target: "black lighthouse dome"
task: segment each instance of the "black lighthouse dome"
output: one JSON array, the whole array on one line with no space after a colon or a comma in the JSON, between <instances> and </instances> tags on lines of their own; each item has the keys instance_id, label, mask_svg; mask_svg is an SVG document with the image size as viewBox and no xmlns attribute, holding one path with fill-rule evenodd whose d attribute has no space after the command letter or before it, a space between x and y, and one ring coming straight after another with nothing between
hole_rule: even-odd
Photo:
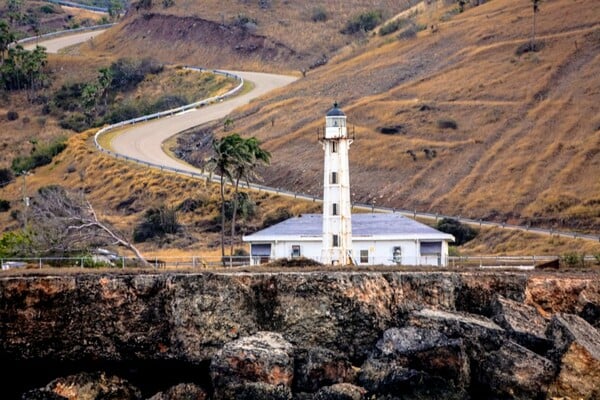
<instances>
[{"instance_id":1,"label":"black lighthouse dome","mask_svg":"<svg viewBox=\"0 0 600 400\"><path fill-rule=\"evenodd\" d=\"M345 116L345 114L338 108L338 104L339 103L335 102L333 108L328 111L326 115L328 117L334 117L341 116Z\"/></svg>"}]
</instances>

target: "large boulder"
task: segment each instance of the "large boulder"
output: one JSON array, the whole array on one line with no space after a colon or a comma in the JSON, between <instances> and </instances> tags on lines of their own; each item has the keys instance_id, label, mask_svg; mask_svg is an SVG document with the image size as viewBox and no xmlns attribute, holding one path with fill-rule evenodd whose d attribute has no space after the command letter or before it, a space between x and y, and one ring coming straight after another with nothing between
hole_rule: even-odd
<instances>
[{"instance_id":1,"label":"large boulder","mask_svg":"<svg viewBox=\"0 0 600 400\"><path fill-rule=\"evenodd\" d=\"M38 389L27 392L21 398L25 400L46 399L90 400L103 399L141 400L142 396L141 391L126 380L116 376L109 376L102 372L87 373L85 372L77 374L59 378L52 381L43 388Z\"/></svg>"},{"instance_id":2,"label":"large boulder","mask_svg":"<svg viewBox=\"0 0 600 400\"><path fill-rule=\"evenodd\" d=\"M254 383L263 383L274 388L281 386L289 392L292 382L294 370L293 346L283 338L281 334L270 332L259 332L254 335L241 338L228 343L213 356L210 366L210 374L215 392L215 398L230 398L225 393L231 393L232 388L244 387ZM250 385L247 390L254 389L258 391L268 391L272 388L263 386L257 387ZM236 388L234 392L239 394Z\"/></svg>"},{"instance_id":3,"label":"large boulder","mask_svg":"<svg viewBox=\"0 0 600 400\"><path fill-rule=\"evenodd\" d=\"M327 386L320 389L314 396L312 400L364 400L366 393L366 389L362 388L349 383L339 383L331 386Z\"/></svg>"},{"instance_id":4,"label":"large boulder","mask_svg":"<svg viewBox=\"0 0 600 400\"><path fill-rule=\"evenodd\" d=\"M157 393L148 400L206 400L208 396L206 392L200 387L194 384L190 383L182 383L168 389L165 391Z\"/></svg>"},{"instance_id":5,"label":"large boulder","mask_svg":"<svg viewBox=\"0 0 600 400\"><path fill-rule=\"evenodd\" d=\"M462 339L450 339L445 335L435 330L413 327L392 328L384 332L383 337L377 344L370 358L362 365L359 377L359 384L366 388L371 394L393 394L398 392L407 393L416 396L430 396L448 398L460 398L464 396L470 380L469 363Z\"/></svg>"},{"instance_id":6,"label":"large boulder","mask_svg":"<svg viewBox=\"0 0 600 400\"><path fill-rule=\"evenodd\" d=\"M294 390L302 392L313 392L322 387L344 382L353 382L356 374L354 368L347 358L341 354L325 348L317 347L311 347L313 348L297 350L295 357Z\"/></svg>"},{"instance_id":7,"label":"large boulder","mask_svg":"<svg viewBox=\"0 0 600 400\"><path fill-rule=\"evenodd\" d=\"M281 384L274 385L263 382L248 382L247 381L229 385L221 388L215 392L213 399L218 400L292 400L293 396L291 390L288 386Z\"/></svg>"},{"instance_id":8,"label":"large boulder","mask_svg":"<svg viewBox=\"0 0 600 400\"><path fill-rule=\"evenodd\" d=\"M497 296L493 305L493 315L492 320L506 330L511 339L537 353L542 355L546 353L553 344L546 336L546 332L548 325L548 320L543 317L535 307L499 296Z\"/></svg>"},{"instance_id":9,"label":"large boulder","mask_svg":"<svg viewBox=\"0 0 600 400\"><path fill-rule=\"evenodd\" d=\"M409 318L409 325L417 327L437 331L445 335L449 338L461 338L465 341L468 354L472 358L477 358L479 354L498 349L506 340L506 331L491 320L485 317L466 313L452 312L430 309L423 309L418 311L413 312Z\"/></svg>"},{"instance_id":10,"label":"large boulder","mask_svg":"<svg viewBox=\"0 0 600 400\"><path fill-rule=\"evenodd\" d=\"M472 384L473 392L476 392L479 398L540 399L544 398L555 375L555 366L551 361L512 341L508 341L497 350L483 354L476 368L473 368L475 380Z\"/></svg>"},{"instance_id":11,"label":"large boulder","mask_svg":"<svg viewBox=\"0 0 600 400\"><path fill-rule=\"evenodd\" d=\"M580 317L570 314L559 313L553 316L547 333L554 341L555 345L550 355L559 362L559 373L550 390L550 394L555 397L567 397L581 399L600 399L600 332Z\"/></svg>"}]
</instances>

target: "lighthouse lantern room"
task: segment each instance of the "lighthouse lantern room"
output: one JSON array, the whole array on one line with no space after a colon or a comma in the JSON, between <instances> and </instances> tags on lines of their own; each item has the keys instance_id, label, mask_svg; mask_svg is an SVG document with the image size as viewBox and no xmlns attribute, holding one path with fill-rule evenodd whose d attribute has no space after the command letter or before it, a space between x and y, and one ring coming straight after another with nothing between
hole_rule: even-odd
<instances>
[{"instance_id":1,"label":"lighthouse lantern room","mask_svg":"<svg viewBox=\"0 0 600 400\"><path fill-rule=\"evenodd\" d=\"M321 259L323 264L334 264L347 265L352 263L351 199L350 194L349 163L348 155L350 146L353 140L348 137L345 114L339 108L336 102L333 108L327 112L325 129L321 142L324 152L323 208L323 230Z\"/></svg>"}]
</instances>

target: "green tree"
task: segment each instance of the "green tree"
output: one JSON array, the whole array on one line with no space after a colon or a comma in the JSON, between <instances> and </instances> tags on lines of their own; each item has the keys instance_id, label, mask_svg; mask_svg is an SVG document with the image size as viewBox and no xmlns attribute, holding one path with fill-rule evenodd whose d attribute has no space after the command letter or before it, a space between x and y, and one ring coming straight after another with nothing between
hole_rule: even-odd
<instances>
[{"instance_id":1,"label":"green tree","mask_svg":"<svg viewBox=\"0 0 600 400\"><path fill-rule=\"evenodd\" d=\"M234 241L236 228L236 220L240 197L239 188L240 181L244 179L249 187L249 180L254 179L258 177L256 170L260 165L268 165L270 162L271 154L267 151L261 148L259 141L254 137L235 142L238 147L236 150L237 159L235 161L233 168L234 190L232 218L231 219L231 233L230 254L233 254Z\"/></svg>"},{"instance_id":2,"label":"green tree","mask_svg":"<svg viewBox=\"0 0 600 400\"><path fill-rule=\"evenodd\" d=\"M123 10L123 5L120 0L110 0L108 6L108 13L110 17L113 21L118 19L120 16Z\"/></svg>"},{"instance_id":3,"label":"green tree","mask_svg":"<svg viewBox=\"0 0 600 400\"><path fill-rule=\"evenodd\" d=\"M15 34L11 30L9 24L4 20L0 20L0 65L3 63L8 54L8 50L11 43L15 42Z\"/></svg>"},{"instance_id":4,"label":"green tree","mask_svg":"<svg viewBox=\"0 0 600 400\"><path fill-rule=\"evenodd\" d=\"M451 234L455 237L455 245L459 246L475 238L477 234L477 231L467 225L462 223L455 219L449 218L444 218L439 221L437 225L437 229L443 232Z\"/></svg>"},{"instance_id":5,"label":"green tree","mask_svg":"<svg viewBox=\"0 0 600 400\"><path fill-rule=\"evenodd\" d=\"M225 249L225 187L226 181L234 182L232 171L240 158L237 153L240 148L240 143L244 140L237 134L233 134L220 139L214 138L211 145L213 154L206 162L204 168L209 171L209 180L211 180L214 173L218 174L220 186L221 214L221 253L224 263Z\"/></svg>"}]
</instances>

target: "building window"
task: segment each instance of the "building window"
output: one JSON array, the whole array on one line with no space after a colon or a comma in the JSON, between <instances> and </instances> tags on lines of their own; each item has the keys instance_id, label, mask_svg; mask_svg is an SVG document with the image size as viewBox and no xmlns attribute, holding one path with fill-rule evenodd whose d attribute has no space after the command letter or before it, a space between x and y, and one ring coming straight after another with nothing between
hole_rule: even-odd
<instances>
[{"instance_id":1,"label":"building window","mask_svg":"<svg viewBox=\"0 0 600 400\"><path fill-rule=\"evenodd\" d=\"M335 247L339 247L339 236L336 234L335 233L332 237L332 246Z\"/></svg>"},{"instance_id":2,"label":"building window","mask_svg":"<svg viewBox=\"0 0 600 400\"><path fill-rule=\"evenodd\" d=\"M300 257L301 255L300 245L292 245L292 250L291 257L294 258Z\"/></svg>"},{"instance_id":3,"label":"building window","mask_svg":"<svg viewBox=\"0 0 600 400\"><path fill-rule=\"evenodd\" d=\"M338 205L337 203L333 203L332 206L332 215L336 216L337 214L338 216Z\"/></svg>"},{"instance_id":4,"label":"building window","mask_svg":"<svg viewBox=\"0 0 600 400\"><path fill-rule=\"evenodd\" d=\"M331 152L333 153L337 153L338 143L336 141L332 141L331 144Z\"/></svg>"},{"instance_id":5,"label":"building window","mask_svg":"<svg viewBox=\"0 0 600 400\"><path fill-rule=\"evenodd\" d=\"M402 258L402 256L401 247L397 246L398 247L394 247L393 250L392 261L398 264L401 264Z\"/></svg>"},{"instance_id":6,"label":"building window","mask_svg":"<svg viewBox=\"0 0 600 400\"><path fill-rule=\"evenodd\" d=\"M361 264L365 264L369 262L369 251L367 250L360 250L360 262Z\"/></svg>"},{"instance_id":7,"label":"building window","mask_svg":"<svg viewBox=\"0 0 600 400\"><path fill-rule=\"evenodd\" d=\"M338 176L337 172L333 171L335 172L331 172L330 183L333 184L337 184L338 182Z\"/></svg>"}]
</instances>

